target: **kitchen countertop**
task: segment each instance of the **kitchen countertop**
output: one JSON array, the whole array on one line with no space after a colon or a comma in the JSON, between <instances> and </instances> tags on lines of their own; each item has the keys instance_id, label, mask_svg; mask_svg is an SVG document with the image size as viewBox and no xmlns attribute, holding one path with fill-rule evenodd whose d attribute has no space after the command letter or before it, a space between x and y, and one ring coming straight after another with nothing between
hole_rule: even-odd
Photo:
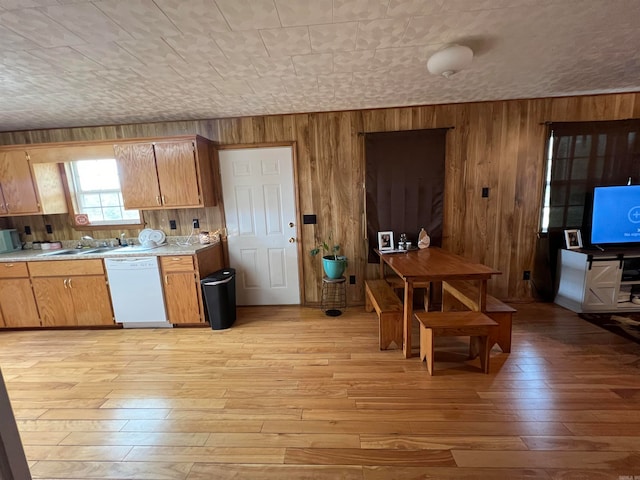
<instances>
[{"instance_id":1,"label":"kitchen countertop","mask_svg":"<svg viewBox=\"0 0 640 480\"><path fill-rule=\"evenodd\" d=\"M30 261L47 261L93 259L113 258L139 256L161 256L184 255L193 255L202 250L215 247L217 243L206 244L178 245L174 243L169 243L166 245L152 249L142 250L137 248L127 247L116 247L106 252L101 252L70 255L53 255L49 254L59 250L22 250L8 253L0 254L0 263Z\"/></svg>"}]
</instances>

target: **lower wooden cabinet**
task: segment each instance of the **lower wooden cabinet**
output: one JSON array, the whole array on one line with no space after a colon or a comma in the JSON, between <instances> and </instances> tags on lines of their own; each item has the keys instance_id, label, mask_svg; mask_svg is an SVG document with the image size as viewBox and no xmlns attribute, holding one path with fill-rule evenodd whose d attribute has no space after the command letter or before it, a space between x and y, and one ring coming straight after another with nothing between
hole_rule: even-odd
<instances>
[{"instance_id":1,"label":"lower wooden cabinet","mask_svg":"<svg viewBox=\"0 0 640 480\"><path fill-rule=\"evenodd\" d=\"M32 280L36 299L44 326L77 326L110 325L114 324L113 315L111 311L111 304L104 277L96 276L71 276L67 277L50 277L36 278Z\"/></svg>"},{"instance_id":2,"label":"lower wooden cabinet","mask_svg":"<svg viewBox=\"0 0 640 480\"><path fill-rule=\"evenodd\" d=\"M16 327L37 327L41 325L39 316L30 280L26 262L17 262L15 263L4 263L0 264L0 326L9 328Z\"/></svg>"},{"instance_id":3,"label":"lower wooden cabinet","mask_svg":"<svg viewBox=\"0 0 640 480\"><path fill-rule=\"evenodd\" d=\"M174 324L203 322L200 297L198 293L200 287L197 272L194 267L193 256L168 256L160 257L160 262L168 321Z\"/></svg>"},{"instance_id":4,"label":"lower wooden cabinet","mask_svg":"<svg viewBox=\"0 0 640 480\"><path fill-rule=\"evenodd\" d=\"M115 325L115 323L103 260L99 259L67 259L6 263L0 262L0 328L25 327L50 327ZM217 244L190 255L160 256L160 263L168 321L173 324L201 324L206 321L200 283L201 278L225 267L221 244Z\"/></svg>"},{"instance_id":5,"label":"lower wooden cabinet","mask_svg":"<svg viewBox=\"0 0 640 480\"><path fill-rule=\"evenodd\" d=\"M206 321L203 303L201 286L200 282L202 278L224 267L224 262L221 243L219 243L209 248L198 251L195 255L162 256L160 260L161 271L163 278L165 301L169 322L176 324L181 323L202 323Z\"/></svg>"},{"instance_id":6,"label":"lower wooden cabinet","mask_svg":"<svg viewBox=\"0 0 640 480\"><path fill-rule=\"evenodd\" d=\"M111 325L115 324L102 260L93 259L87 260L53 261L29 262L29 269L31 274L34 293L43 326L84 326Z\"/></svg>"}]
</instances>

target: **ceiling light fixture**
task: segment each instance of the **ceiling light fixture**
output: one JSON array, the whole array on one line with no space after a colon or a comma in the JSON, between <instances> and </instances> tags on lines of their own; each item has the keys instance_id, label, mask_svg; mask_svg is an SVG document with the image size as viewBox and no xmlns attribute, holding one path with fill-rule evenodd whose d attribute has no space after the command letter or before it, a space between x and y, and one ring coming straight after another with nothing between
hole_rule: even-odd
<instances>
[{"instance_id":1,"label":"ceiling light fixture","mask_svg":"<svg viewBox=\"0 0 640 480\"><path fill-rule=\"evenodd\" d=\"M430 73L436 75L441 75L447 78L470 64L473 58L473 52L470 47L459 45L452 45L437 52L430 57L427 63L427 68Z\"/></svg>"}]
</instances>

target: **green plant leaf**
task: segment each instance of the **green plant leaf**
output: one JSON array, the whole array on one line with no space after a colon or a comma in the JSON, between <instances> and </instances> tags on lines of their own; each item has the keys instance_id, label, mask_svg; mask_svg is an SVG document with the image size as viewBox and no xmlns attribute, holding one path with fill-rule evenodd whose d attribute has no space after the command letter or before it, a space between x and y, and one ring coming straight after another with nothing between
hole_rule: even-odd
<instances>
[{"instance_id":1,"label":"green plant leaf","mask_svg":"<svg viewBox=\"0 0 640 480\"><path fill-rule=\"evenodd\" d=\"M330 234L327 241L322 241L314 248L309 252L311 256L316 256L321 250L328 255L333 255L337 260L337 254L340 250L341 246L337 244L333 244L332 239L332 234Z\"/></svg>"}]
</instances>

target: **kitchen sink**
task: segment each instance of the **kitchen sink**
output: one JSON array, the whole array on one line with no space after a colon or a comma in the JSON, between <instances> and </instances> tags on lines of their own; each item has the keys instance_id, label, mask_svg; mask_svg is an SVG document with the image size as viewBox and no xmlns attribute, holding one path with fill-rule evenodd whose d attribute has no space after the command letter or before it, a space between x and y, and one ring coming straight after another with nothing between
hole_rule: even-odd
<instances>
[{"instance_id":1,"label":"kitchen sink","mask_svg":"<svg viewBox=\"0 0 640 480\"><path fill-rule=\"evenodd\" d=\"M78 249L64 249L60 250L54 250L39 254L38 256L49 256L76 255L81 251Z\"/></svg>"},{"instance_id":2,"label":"kitchen sink","mask_svg":"<svg viewBox=\"0 0 640 480\"><path fill-rule=\"evenodd\" d=\"M99 254L113 251L121 247L94 247L96 248L82 249L75 248L73 249L69 249L55 250L40 254L39 256L80 256L90 254Z\"/></svg>"},{"instance_id":3,"label":"kitchen sink","mask_svg":"<svg viewBox=\"0 0 640 480\"><path fill-rule=\"evenodd\" d=\"M91 254L97 254L109 252L110 252L118 249L122 247L95 247L97 248L92 248L84 250L84 249L80 250L78 254L78 255Z\"/></svg>"}]
</instances>

